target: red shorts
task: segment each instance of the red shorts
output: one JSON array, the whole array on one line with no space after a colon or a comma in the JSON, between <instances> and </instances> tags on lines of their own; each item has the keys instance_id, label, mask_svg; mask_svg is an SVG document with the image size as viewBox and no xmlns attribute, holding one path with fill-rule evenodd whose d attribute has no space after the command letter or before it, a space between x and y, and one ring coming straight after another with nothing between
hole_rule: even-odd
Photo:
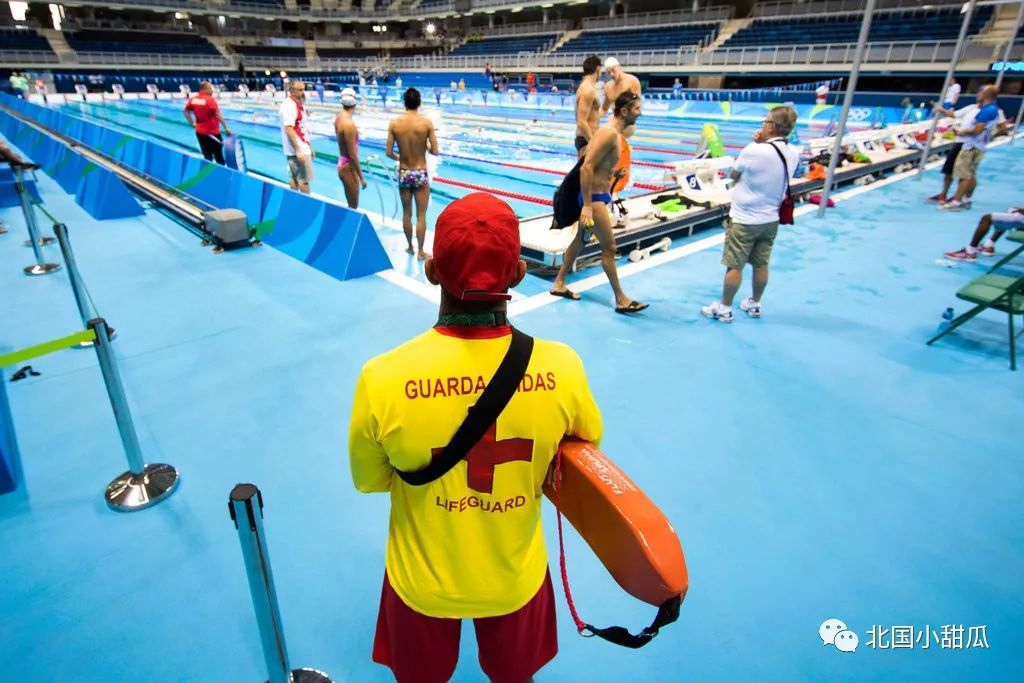
<instances>
[{"instance_id":1,"label":"red shorts","mask_svg":"<svg viewBox=\"0 0 1024 683\"><path fill-rule=\"evenodd\" d=\"M385 573L373 652L373 661L390 667L399 683L414 681L418 683L444 683L452 677L458 660L461 628L461 620L425 616L408 607L394 591ZM481 669L495 683L524 683L557 654L556 621L554 595L550 576L548 572L541 587L533 598L519 610L508 615L474 619Z\"/></svg>"}]
</instances>

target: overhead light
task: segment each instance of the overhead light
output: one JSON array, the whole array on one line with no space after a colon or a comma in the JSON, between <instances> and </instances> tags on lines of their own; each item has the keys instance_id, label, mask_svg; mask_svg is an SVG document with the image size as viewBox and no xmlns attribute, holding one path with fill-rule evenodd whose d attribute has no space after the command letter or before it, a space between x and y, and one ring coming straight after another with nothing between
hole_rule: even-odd
<instances>
[{"instance_id":1,"label":"overhead light","mask_svg":"<svg viewBox=\"0 0 1024 683\"><path fill-rule=\"evenodd\" d=\"M176 20L177 19L188 19L189 17L188 13L180 12L175 12L174 16Z\"/></svg>"},{"instance_id":2,"label":"overhead light","mask_svg":"<svg viewBox=\"0 0 1024 683\"><path fill-rule=\"evenodd\" d=\"M266 69L264 73L265 73L265 76L269 76L271 75L271 71L268 69Z\"/></svg>"},{"instance_id":3,"label":"overhead light","mask_svg":"<svg viewBox=\"0 0 1024 683\"><path fill-rule=\"evenodd\" d=\"M426 35L434 35L437 29L435 24L429 21L424 28Z\"/></svg>"},{"instance_id":4,"label":"overhead light","mask_svg":"<svg viewBox=\"0 0 1024 683\"><path fill-rule=\"evenodd\" d=\"M543 4L540 4L541 8L549 8L553 7L553 3L547 3Z\"/></svg>"},{"instance_id":5,"label":"overhead light","mask_svg":"<svg viewBox=\"0 0 1024 683\"><path fill-rule=\"evenodd\" d=\"M287 76L287 72L283 70L279 72L279 74L281 78L286 78Z\"/></svg>"},{"instance_id":6,"label":"overhead light","mask_svg":"<svg viewBox=\"0 0 1024 683\"><path fill-rule=\"evenodd\" d=\"M522 6L516 6L511 9L511 13L518 13L524 10Z\"/></svg>"}]
</instances>

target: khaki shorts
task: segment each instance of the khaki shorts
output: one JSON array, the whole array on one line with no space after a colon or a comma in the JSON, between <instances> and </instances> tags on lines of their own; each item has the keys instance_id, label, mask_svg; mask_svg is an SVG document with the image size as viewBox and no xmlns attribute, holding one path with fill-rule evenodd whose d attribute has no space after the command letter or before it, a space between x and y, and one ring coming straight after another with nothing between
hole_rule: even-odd
<instances>
[{"instance_id":1,"label":"khaki shorts","mask_svg":"<svg viewBox=\"0 0 1024 683\"><path fill-rule=\"evenodd\" d=\"M297 156L291 154L287 159L290 177L294 180L296 184L308 183L312 181L313 177L312 161L311 157L305 157L301 159Z\"/></svg>"},{"instance_id":2,"label":"khaki shorts","mask_svg":"<svg viewBox=\"0 0 1024 683\"><path fill-rule=\"evenodd\" d=\"M986 152L975 149L962 149L957 157L953 170L953 176L959 179L967 180L975 177L982 158Z\"/></svg>"},{"instance_id":3,"label":"khaki shorts","mask_svg":"<svg viewBox=\"0 0 1024 683\"><path fill-rule=\"evenodd\" d=\"M747 263L756 267L767 266L778 228L778 221L755 225L748 225L737 223L727 218L726 225L726 232L722 262L727 268L742 270Z\"/></svg>"}]
</instances>

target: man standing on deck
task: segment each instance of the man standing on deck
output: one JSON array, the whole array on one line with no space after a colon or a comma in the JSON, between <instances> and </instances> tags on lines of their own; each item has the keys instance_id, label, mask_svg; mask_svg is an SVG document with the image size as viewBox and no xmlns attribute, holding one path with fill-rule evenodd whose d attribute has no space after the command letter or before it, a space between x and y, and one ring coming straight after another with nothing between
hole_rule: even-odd
<instances>
[{"instance_id":1,"label":"man standing on deck","mask_svg":"<svg viewBox=\"0 0 1024 683\"><path fill-rule=\"evenodd\" d=\"M312 150L304 106L305 96L305 85L300 79L291 79L288 84L288 96L281 104L279 110L282 133L282 144L288 162L290 187L306 194L310 193L310 183L313 177L312 158Z\"/></svg>"},{"instance_id":2,"label":"man standing on deck","mask_svg":"<svg viewBox=\"0 0 1024 683\"><path fill-rule=\"evenodd\" d=\"M399 161L399 188L403 211L403 227L407 240L407 253L413 254L412 237L412 211L414 198L416 206L416 234L419 260L424 260L429 256L424 249L426 226L426 214L430 196L429 177L426 155L428 149L436 157L439 153L434 127L431 120L417 113L422 101L417 88L408 88L404 95L405 113L394 119L389 125L386 142L386 153L388 157ZM393 152L396 142L398 146L398 153Z\"/></svg>"},{"instance_id":3,"label":"man standing on deck","mask_svg":"<svg viewBox=\"0 0 1024 683\"><path fill-rule=\"evenodd\" d=\"M624 71L616 58L609 57L605 60L604 68L611 78L604 85L604 101L601 111L601 116L608 112L620 94L628 91L633 93L640 99L642 95L640 82L635 76Z\"/></svg>"},{"instance_id":4,"label":"man standing on deck","mask_svg":"<svg viewBox=\"0 0 1024 683\"><path fill-rule=\"evenodd\" d=\"M623 292L619 282L616 263L616 250L609 208L611 201L610 188L616 175L615 168L619 160L623 130L635 124L640 115L640 97L626 90L615 101L611 120L599 128L588 145L580 173L580 194L578 198L581 208L577 231L563 257L562 265L550 291L551 295L578 300L580 295L567 288L565 280L591 231L596 235L601 246L601 262L615 296L615 312L625 314L638 313L649 306L632 299Z\"/></svg>"},{"instance_id":5,"label":"man standing on deck","mask_svg":"<svg viewBox=\"0 0 1024 683\"><path fill-rule=\"evenodd\" d=\"M574 145L580 159L585 155L587 145L599 127L601 115L601 107L598 96L597 83L601 70L601 62L599 56L591 55L583 61L583 79L576 93L576 134Z\"/></svg>"},{"instance_id":6,"label":"man standing on deck","mask_svg":"<svg viewBox=\"0 0 1024 683\"><path fill-rule=\"evenodd\" d=\"M604 83L605 99L602 107L601 116L607 111L620 95L625 92L631 92L638 98L642 97L640 81L634 76L625 72L615 57L609 57L605 60L604 67L612 79ZM626 210L618 195L619 188L612 187L612 202L610 206L615 225L618 229L626 227ZM622 146L621 155L625 161L631 158L628 142L624 138L620 138L620 143ZM630 137L632 131L624 137Z\"/></svg>"},{"instance_id":7,"label":"man standing on deck","mask_svg":"<svg viewBox=\"0 0 1024 683\"><path fill-rule=\"evenodd\" d=\"M223 138L220 131L222 125L226 134L231 135L214 95L213 85L208 81L202 81L199 87L199 93L191 97L184 108L184 115L190 126L194 128L195 132L202 154L207 161L214 161L222 166L226 163L223 154Z\"/></svg>"}]
</instances>

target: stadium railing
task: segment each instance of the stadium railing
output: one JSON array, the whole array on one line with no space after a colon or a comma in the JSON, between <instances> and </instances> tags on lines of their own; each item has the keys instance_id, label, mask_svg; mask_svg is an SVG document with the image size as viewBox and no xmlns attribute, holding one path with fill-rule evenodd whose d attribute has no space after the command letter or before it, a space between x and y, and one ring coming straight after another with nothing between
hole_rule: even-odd
<instances>
[{"instance_id":1,"label":"stadium railing","mask_svg":"<svg viewBox=\"0 0 1024 683\"><path fill-rule=\"evenodd\" d=\"M718 21L726 21L732 18L735 9L730 6L719 6L693 12L688 10L670 10L659 12L638 13L614 17L591 17L582 19L582 27L583 31L592 30L600 30L618 28L671 25L693 23L712 23Z\"/></svg>"},{"instance_id":2,"label":"stadium railing","mask_svg":"<svg viewBox=\"0 0 1024 683\"><path fill-rule=\"evenodd\" d=\"M216 3L194 0L119 0L115 5L119 8L215 15L272 17L292 21L318 19L352 21L352 10L328 9L314 9L308 5L291 8L280 5L249 3L240 0L227 3ZM358 10L360 21L378 19L382 20L423 19L457 13L456 1L450 0L446 2L411 8L362 10L353 5ZM473 12L490 9L512 9L523 4L521 0L474 0ZM68 6L95 6L94 0L67 0L61 4ZM544 4L570 4L579 0L547 0Z\"/></svg>"},{"instance_id":3,"label":"stadium railing","mask_svg":"<svg viewBox=\"0 0 1024 683\"><path fill-rule=\"evenodd\" d=\"M798 3L790 0L762 1L755 4L751 18L765 18L832 14L841 13L863 13L865 0L826 0L819 2L804 2ZM923 9L920 0L877 0L876 11L899 9ZM924 4L931 10L947 7L958 7L963 4L963 0L930 0Z\"/></svg>"}]
</instances>

